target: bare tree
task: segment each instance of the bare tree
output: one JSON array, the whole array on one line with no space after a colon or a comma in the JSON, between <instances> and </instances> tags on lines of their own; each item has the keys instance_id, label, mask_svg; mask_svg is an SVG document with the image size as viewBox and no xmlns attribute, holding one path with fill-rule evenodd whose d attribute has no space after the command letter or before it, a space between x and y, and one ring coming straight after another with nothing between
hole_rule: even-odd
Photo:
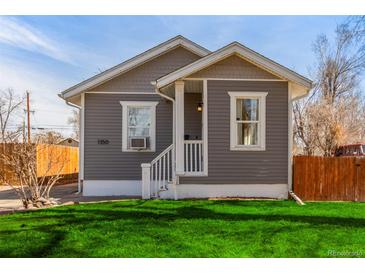
<instances>
[{"instance_id":1,"label":"bare tree","mask_svg":"<svg viewBox=\"0 0 365 274\"><path fill-rule=\"evenodd\" d=\"M9 88L10 89L4 90L0 90L0 142L3 143L10 142L17 138L21 131L21 127L17 128L9 129L9 122L15 122L14 117L21 108L24 102L24 98L18 97L15 95L13 90Z\"/></svg>"},{"instance_id":2,"label":"bare tree","mask_svg":"<svg viewBox=\"0 0 365 274\"><path fill-rule=\"evenodd\" d=\"M9 123L17 120L17 112L21 109L24 99L15 96L13 90L9 89L5 91L0 91L0 136L2 144L0 147L0 182L4 183L12 188L21 200L25 208L34 207L40 207L54 203L50 198L50 192L52 188L59 180L63 169L66 163L61 151L52 146L44 145L40 144L41 139L38 135L31 144L23 142L19 142L18 135L19 131L15 130L9 130ZM43 154L46 165L41 170L36 158Z\"/></svg>"},{"instance_id":3,"label":"bare tree","mask_svg":"<svg viewBox=\"0 0 365 274\"><path fill-rule=\"evenodd\" d=\"M319 154L329 156L339 144L349 142L360 141L363 135L365 129L364 116L364 106L359 87L359 79L365 67L365 52L363 46L357 43L358 39L346 23L337 27L335 40L332 44L325 35L320 35L312 46L316 57L317 62L314 69L314 86L310 96L294 103L293 109L294 113L294 139L297 146L301 148L303 153L308 155Z\"/></svg>"},{"instance_id":4,"label":"bare tree","mask_svg":"<svg viewBox=\"0 0 365 274\"><path fill-rule=\"evenodd\" d=\"M33 142L37 143L46 144L57 144L64 139L65 139L63 135L60 133L56 131L51 130L45 132L34 134L33 138Z\"/></svg>"},{"instance_id":5,"label":"bare tree","mask_svg":"<svg viewBox=\"0 0 365 274\"><path fill-rule=\"evenodd\" d=\"M294 143L297 149L297 153L301 151L307 155L313 155L315 152L315 137L313 134L313 126L311 123L310 117L311 107L309 106L310 102L309 100L302 100L296 101L293 105L293 129Z\"/></svg>"},{"instance_id":6,"label":"bare tree","mask_svg":"<svg viewBox=\"0 0 365 274\"><path fill-rule=\"evenodd\" d=\"M313 49L316 56L317 63L315 69L315 73L314 77L315 81L314 86L314 93L319 96L328 100L332 103L338 98L344 96L353 95L358 88L359 78L365 67L365 52L362 46L357 43L357 40L353 33L346 24L344 24L337 27L336 32L336 37L334 42L332 45L325 35L320 35L313 45Z\"/></svg>"},{"instance_id":7,"label":"bare tree","mask_svg":"<svg viewBox=\"0 0 365 274\"><path fill-rule=\"evenodd\" d=\"M69 123L72 127L73 126L74 135L73 137L78 140L79 140L80 126L80 118L79 111L77 110L72 110L72 116L68 118L68 125Z\"/></svg>"},{"instance_id":8,"label":"bare tree","mask_svg":"<svg viewBox=\"0 0 365 274\"><path fill-rule=\"evenodd\" d=\"M2 161L7 172L0 172L0 179L13 189L21 200L25 208L37 207L41 207L53 204L56 202L50 198L50 192L52 188L62 177L61 173L66 163L62 154L54 146L23 143L13 143L5 146L5 150L0 155L0 160ZM47 159L47 165L40 170L40 168L37 162L37 157L42 154L44 158Z\"/></svg>"},{"instance_id":9,"label":"bare tree","mask_svg":"<svg viewBox=\"0 0 365 274\"><path fill-rule=\"evenodd\" d=\"M362 47L364 47L365 33L365 16L363 15L361 16L349 16L345 22L344 25L346 25L347 29L349 29L356 40L357 43L362 44Z\"/></svg>"}]
</instances>

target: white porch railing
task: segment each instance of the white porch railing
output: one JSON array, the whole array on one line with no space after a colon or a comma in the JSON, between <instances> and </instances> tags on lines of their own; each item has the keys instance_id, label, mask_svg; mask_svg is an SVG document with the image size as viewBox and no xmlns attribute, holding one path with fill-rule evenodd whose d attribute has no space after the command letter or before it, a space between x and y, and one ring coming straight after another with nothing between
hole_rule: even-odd
<instances>
[{"instance_id":1,"label":"white porch railing","mask_svg":"<svg viewBox=\"0 0 365 274\"><path fill-rule=\"evenodd\" d=\"M162 152L150 163L141 165L142 169L142 199L148 199L151 197L159 198L159 192L162 191L167 190L167 184L172 181L175 176L174 157L174 148L173 144L168 147Z\"/></svg>"},{"instance_id":2,"label":"white porch railing","mask_svg":"<svg viewBox=\"0 0 365 274\"><path fill-rule=\"evenodd\" d=\"M175 151L173 143L162 152L150 163L145 163L141 165L142 169L142 199L158 198L161 191L167 190L168 184L173 182L176 178ZM199 176L204 174L204 165L203 144L203 140L184 140L184 176Z\"/></svg>"},{"instance_id":3,"label":"white porch railing","mask_svg":"<svg viewBox=\"0 0 365 274\"><path fill-rule=\"evenodd\" d=\"M184 166L185 176L193 175L198 175L204 172L204 167L203 146L203 141L201 140L185 140L184 143L184 162L185 160Z\"/></svg>"}]
</instances>

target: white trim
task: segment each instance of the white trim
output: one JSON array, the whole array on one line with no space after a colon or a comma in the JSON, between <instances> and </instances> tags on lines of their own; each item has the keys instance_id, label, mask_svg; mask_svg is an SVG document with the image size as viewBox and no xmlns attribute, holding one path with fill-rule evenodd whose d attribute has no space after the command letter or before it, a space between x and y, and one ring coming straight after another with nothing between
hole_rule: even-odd
<instances>
[{"instance_id":1,"label":"white trim","mask_svg":"<svg viewBox=\"0 0 365 274\"><path fill-rule=\"evenodd\" d=\"M83 186L84 184L83 192L83 196L129 196L138 197L142 195L142 184L141 180L85 180Z\"/></svg>"},{"instance_id":2,"label":"white trim","mask_svg":"<svg viewBox=\"0 0 365 274\"><path fill-rule=\"evenodd\" d=\"M179 176L181 177L206 177L207 175L203 172L186 172L182 175Z\"/></svg>"},{"instance_id":3,"label":"white trim","mask_svg":"<svg viewBox=\"0 0 365 274\"><path fill-rule=\"evenodd\" d=\"M173 144L172 153L172 179L174 184L178 183L178 179L176 179L176 101L174 100L172 101L173 105L173 132L172 139L173 141L172 146Z\"/></svg>"},{"instance_id":4,"label":"white trim","mask_svg":"<svg viewBox=\"0 0 365 274\"><path fill-rule=\"evenodd\" d=\"M234 54L237 54L248 61L270 72L283 78L294 82L309 89L311 88L312 82L308 79L281 65L269 59L246 47L236 42L234 42L200 59L166 75L158 79L156 83L157 88L160 88L169 84L177 80L192 74L193 73L209 66Z\"/></svg>"},{"instance_id":5,"label":"white trim","mask_svg":"<svg viewBox=\"0 0 365 274\"><path fill-rule=\"evenodd\" d=\"M208 92L207 79L203 80L203 110L202 114L203 124L203 132L202 136L203 142L203 174L204 176L208 176Z\"/></svg>"},{"instance_id":6,"label":"white trim","mask_svg":"<svg viewBox=\"0 0 365 274\"><path fill-rule=\"evenodd\" d=\"M310 91L310 89L304 87L284 79L257 79L231 78L204 78L206 77L198 78L194 78L189 77L185 78L181 78L184 80L189 81L200 81L204 80L215 81L239 81L260 82L286 82L291 83L292 88L290 89L292 90L291 95L291 99L294 100L292 101L301 99L308 95ZM152 81L151 83L152 85L156 85L156 81Z\"/></svg>"},{"instance_id":7,"label":"white trim","mask_svg":"<svg viewBox=\"0 0 365 274\"><path fill-rule=\"evenodd\" d=\"M297 100L302 98L306 96L307 96L310 91L310 89L306 89L299 85L292 82L291 83L291 95L292 100Z\"/></svg>"},{"instance_id":8,"label":"white trim","mask_svg":"<svg viewBox=\"0 0 365 274\"><path fill-rule=\"evenodd\" d=\"M283 79L264 79L246 78L208 78L204 77L200 78L194 78L196 77L190 78L192 77L186 77L188 78L183 78L183 80L187 80L196 81L200 80L219 81L248 81L267 82L287 82L287 80Z\"/></svg>"},{"instance_id":9,"label":"white trim","mask_svg":"<svg viewBox=\"0 0 365 274\"><path fill-rule=\"evenodd\" d=\"M155 101L120 101L120 103L122 107L122 151L125 152L133 152L137 153L142 152L155 152L156 144L156 107L159 102ZM138 107L151 107L151 116L150 137L151 137L150 142L150 149L146 150L136 150L128 149L128 115L127 110L129 106Z\"/></svg>"},{"instance_id":10,"label":"white trim","mask_svg":"<svg viewBox=\"0 0 365 274\"><path fill-rule=\"evenodd\" d=\"M81 95L81 106L79 116L80 114L80 131L79 150L79 173L78 188L78 192L81 192L83 188L84 172L84 152L85 144L84 146L85 139L84 134L85 136L85 95L83 92Z\"/></svg>"},{"instance_id":11,"label":"white trim","mask_svg":"<svg viewBox=\"0 0 365 274\"><path fill-rule=\"evenodd\" d=\"M176 133L175 137L176 139L175 143L176 163L176 175L184 175L184 112L184 81L175 81L175 97L176 107L175 109L176 113L175 117L176 121L175 123L176 129Z\"/></svg>"},{"instance_id":12,"label":"white trim","mask_svg":"<svg viewBox=\"0 0 365 274\"><path fill-rule=\"evenodd\" d=\"M126 92L110 91L111 92L105 91L88 91L84 93L91 94L118 94L135 95L158 95L154 92Z\"/></svg>"},{"instance_id":13,"label":"white trim","mask_svg":"<svg viewBox=\"0 0 365 274\"><path fill-rule=\"evenodd\" d=\"M159 102L157 101L126 101L122 100L124 101L120 101L120 103L123 107L124 105L131 106L142 106L140 107L145 106L156 107Z\"/></svg>"},{"instance_id":14,"label":"white trim","mask_svg":"<svg viewBox=\"0 0 365 274\"><path fill-rule=\"evenodd\" d=\"M289 81L288 86L288 190L292 192L292 163L293 137L293 116L292 97L292 85Z\"/></svg>"},{"instance_id":15,"label":"white trim","mask_svg":"<svg viewBox=\"0 0 365 274\"><path fill-rule=\"evenodd\" d=\"M211 52L180 35L173 38L134 57L124 62L105 71L86 80L66 90L61 93L62 98L66 99L86 90L96 86L111 79L136 67L150 60L175 48L181 46L194 53L200 56L205 56Z\"/></svg>"},{"instance_id":16,"label":"white trim","mask_svg":"<svg viewBox=\"0 0 365 274\"><path fill-rule=\"evenodd\" d=\"M288 195L288 187L286 183L281 184L182 184L176 185L176 189L169 189L160 193L160 199L176 199L199 198L217 198L232 197L255 198L266 198L283 199L287 199Z\"/></svg>"},{"instance_id":17,"label":"white trim","mask_svg":"<svg viewBox=\"0 0 365 274\"><path fill-rule=\"evenodd\" d=\"M233 91L229 91L228 93L230 97L230 150L235 151L264 151L266 148L266 97L269 92L249 92ZM237 145L237 137L236 114L236 99L259 99L259 119L258 126L259 124L258 131L258 145Z\"/></svg>"},{"instance_id":18,"label":"white trim","mask_svg":"<svg viewBox=\"0 0 365 274\"><path fill-rule=\"evenodd\" d=\"M233 197L256 198L267 198L286 199L288 196L288 188L287 184L180 184L176 185L170 185L167 191L160 192L160 199L175 199L198 198ZM85 180L83 196L125 196L142 197L142 180Z\"/></svg>"}]
</instances>

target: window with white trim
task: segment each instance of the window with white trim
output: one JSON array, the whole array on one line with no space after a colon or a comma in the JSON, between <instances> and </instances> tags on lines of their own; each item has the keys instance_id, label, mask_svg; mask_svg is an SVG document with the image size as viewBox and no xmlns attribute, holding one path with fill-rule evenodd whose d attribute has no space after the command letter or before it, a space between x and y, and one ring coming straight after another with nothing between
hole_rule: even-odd
<instances>
[{"instance_id":1,"label":"window with white trim","mask_svg":"<svg viewBox=\"0 0 365 274\"><path fill-rule=\"evenodd\" d=\"M122 124L122 150L127 152L131 151L135 152L142 151L152 152L155 151L156 136L156 107L159 102L143 101L121 101L120 103L122 106L122 115L123 119Z\"/></svg>"},{"instance_id":2,"label":"window with white trim","mask_svg":"<svg viewBox=\"0 0 365 274\"><path fill-rule=\"evenodd\" d=\"M230 99L230 150L243 150L260 151L265 150L265 134L266 101L267 92L228 92Z\"/></svg>"}]
</instances>

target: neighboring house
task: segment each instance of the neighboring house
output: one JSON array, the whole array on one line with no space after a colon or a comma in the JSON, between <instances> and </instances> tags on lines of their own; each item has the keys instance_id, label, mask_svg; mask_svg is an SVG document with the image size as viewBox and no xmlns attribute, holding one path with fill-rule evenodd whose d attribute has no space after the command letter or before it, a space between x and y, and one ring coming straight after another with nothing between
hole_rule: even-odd
<instances>
[{"instance_id":1,"label":"neighboring house","mask_svg":"<svg viewBox=\"0 0 365 274\"><path fill-rule=\"evenodd\" d=\"M64 91L59 95L69 104L80 108L81 133L80 142L80 188L85 196L106 195L120 195L141 196L146 199L151 198L247 197L263 197L286 198L291 187L292 113L292 101L305 96L311 87L310 80L236 42L212 52L181 36L177 36L153 48Z\"/></svg>"},{"instance_id":2,"label":"neighboring house","mask_svg":"<svg viewBox=\"0 0 365 274\"><path fill-rule=\"evenodd\" d=\"M69 146L74 147L78 147L79 145L79 141L76 140L72 138L67 138L57 143L57 145Z\"/></svg>"}]
</instances>

